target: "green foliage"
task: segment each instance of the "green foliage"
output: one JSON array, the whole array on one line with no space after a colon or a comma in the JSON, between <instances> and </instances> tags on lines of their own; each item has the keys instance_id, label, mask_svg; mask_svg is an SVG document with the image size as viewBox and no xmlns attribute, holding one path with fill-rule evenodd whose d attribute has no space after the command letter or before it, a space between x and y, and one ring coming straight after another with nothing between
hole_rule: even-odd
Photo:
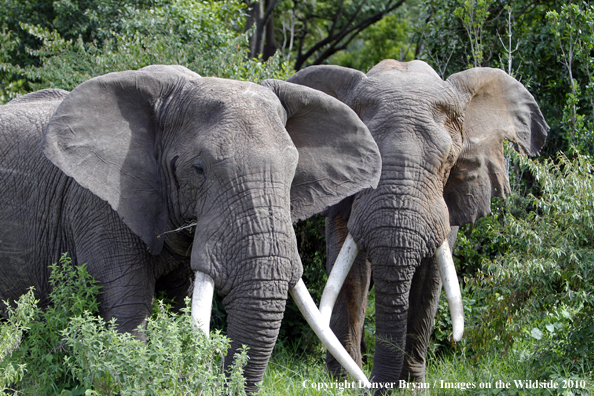
<instances>
[{"instance_id":1,"label":"green foliage","mask_svg":"<svg viewBox=\"0 0 594 396\"><path fill-rule=\"evenodd\" d=\"M411 40L411 33L412 29L410 20L404 16L410 11L404 8L398 10L395 14L388 15L365 30L351 43L346 51L339 52L329 59L330 63L352 68L366 72L382 60L387 59L395 59L403 61L409 61L414 58L415 48L415 44Z\"/></svg>"},{"instance_id":2,"label":"green foliage","mask_svg":"<svg viewBox=\"0 0 594 396\"><path fill-rule=\"evenodd\" d=\"M591 132L594 125L594 119L592 115L594 111L594 64L590 54L594 48L594 7L589 5L567 4L562 6L560 11L552 10L547 13L547 19L554 38L553 44L558 52L558 58L565 67L571 90L566 96L566 103L563 114L563 122L565 126L565 137L572 146L583 152L590 152L590 148L594 142L594 137ZM585 113L579 109L584 105L588 107ZM576 79L576 75L581 75L581 82ZM583 94L581 84L586 85Z\"/></svg>"},{"instance_id":3,"label":"green foliage","mask_svg":"<svg viewBox=\"0 0 594 396\"><path fill-rule=\"evenodd\" d=\"M264 63L247 59L247 34L239 34L236 29L241 28L244 4L239 0L209 1L168 0L159 1L147 8L135 8L128 3L104 2L92 2L93 7L87 4L81 20L74 20L64 17L64 21L70 21L72 25L58 24L61 19L54 19L55 25L47 26L25 22L19 25L20 31L25 32L27 38L34 38L35 46L26 46L26 52L33 63L11 62L3 57L1 67L7 75L18 76L20 83L17 87L4 83L5 100L19 93L50 87L70 89L93 77L115 71L138 69L151 64L177 64L185 66L204 76L223 77L258 82L267 78L288 78L287 68L276 56ZM69 15L82 8L82 3L61 1L56 3L56 10ZM2 40L9 40L15 35L10 31L3 31Z\"/></svg>"},{"instance_id":4,"label":"green foliage","mask_svg":"<svg viewBox=\"0 0 594 396\"><path fill-rule=\"evenodd\" d=\"M75 268L67 256L63 255L58 264L52 265L50 305L42 311L34 299L32 289L18 300L15 308L8 308L8 320L0 325L0 357L6 357L0 364L0 390L25 395L84 395L181 395L194 394L217 395L244 395L242 371L248 359L246 348L236 354L234 363L226 374L223 367L224 357L230 345L229 340L214 331L209 338L193 325L189 309L184 309L181 315L170 314L162 302L158 303L155 316L147 320L146 328L136 330L146 341L146 344L127 333L118 333L113 319L107 324L95 314L98 310L97 295L100 289L83 266Z\"/></svg>"},{"instance_id":5,"label":"green foliage","mask_svg":"<svg viewBox=\"0 0 594 396\"><path fill-rule=\"evenodd\" d=\"M20 345L26 331L30 329L31 324L38 314L37 302L34 297L32 288L16 302L16 308L5 302L7 309L7 321L0 326L0 391L3 395L8 390L11 384L20 381L24 378L26 365L24 364L14 364L10 362L4 362L5 358L13 353Z\"/></svg>"},{"instance_id":6,"label":"green foliage","mask_svg":"<svg viewBox=\"0 0 594 396\"><path fill-rule=\"evenodd\" d=\"M560 152L555 160L531 160L509 149L508 154L516 171L529 173L533 178L534 185L528 190L525 186L514 189L506 204L493 205L494 214L486 217L461 233L455 255L460 261L464 283L464 299L467 322L466 341L448 350L462 352L477 362L496 351L504 356L522 348L524 362L533 364L535 372L543 377L552 379L589 378L594 374L594 217L594 166L589 156L578 155L571 160ZM444 303L437 315L435 337L445 352L442 334L448 328ZM479 245L483 251L475 251Z\"/></svg>"},{"instance_id":7,"label":"green foliage","mask_svg":"<svg viewBox=\"0 0 594 396\"><path fill-rule=\"evenodd\" d=\"M74 386L74 382L63 363L66 356L65 342L61 333L68 326L70 317L82 315L86 311L93 313L98 313L98 304L96 298L100 288L87 272L84 265L76 268L72 264L68 256L64 254L58 263L51 265L51 273L49 281L51 288L49 299L52 303L43 311L30 303L34 301L30 299L20 299L19 305L29 303L29 315L26 321L22 321L23 327L27 327L26 335L20 347L12 353L11 358L4 361L8 363L26 364L26 375L22 378L21 386L25 394L29 393L28 389L35 389L42 394L58 393L64 388Z\"/></svg>"},{"instance_id":8,"label":"green foliage","mask_svg":"<svg viewBox=\"0 0 594 396\"><path fill-rule=\"evenodd\" d=\"M463 26L466 31L470 43L472 64L475 68L481 66L484 56L483 34L485 21L489 15L488 9L492 0L465 0L459 2L461 5L454 10L454 15L461 20Z\"/></svg>"},{"instance_id":9,"label":"green foliage","mask_svg":"<svg viewBox=\"0 0 594 396\"><path fill-rule=\"evenodd\" d=\"M544 154L551 155L559 150L571 153L572 147L576 147L580 152L588 154L593 147L594 101L593 67L591 54L594 37L592 7L580 1L566 1L550 0L535 2L527 0L510 1L470 0L425 0L422 5L420 21L415 30L421 40L419 57L429 63L443 78L472 66L479 66L501 68L524 84L535 97L551 129Z\"/></svg>"},{"instance_id":10,"label":"green foliage","mask_svg":"<svg viewBox=\"0 0 594 396\"><path fill-rule=\"evenodd\" d=\"M303 0L299 1L282 0L276 8L275 16L282 27L275 41L283 43L281 50L287 60L295 60L295 70L299 70L310 64L318 64L325 63L330 56L347 48L352 41L362 32L401 6L402 2L394 0Z\"/></svg>"},{"instance_id":11,"label":"green foliage","mask_svg":"<svg viewBox=\"0 0 594 396\"><path fill-rule=\"evenodd\" d=\"M248 358L246 347L237 353L227 379L223 366L224 357L230 345L228 339L214 332L211 338L205 336L200 329L194 327L188 308L181 316L168 312L164 304L159 302L157 315L149 320L146 329L140 329L147 341L146 345L128 333L118 333L113 320L106 325L102 319L89 313L71 319L70 325L62 332L71 353L65 360L65 364L73 375L82 385L83 389L93 389L93 394L108 395L183 395L200 393L206 395L244 395L242 372Z\"/></svg>"}]
</instances>

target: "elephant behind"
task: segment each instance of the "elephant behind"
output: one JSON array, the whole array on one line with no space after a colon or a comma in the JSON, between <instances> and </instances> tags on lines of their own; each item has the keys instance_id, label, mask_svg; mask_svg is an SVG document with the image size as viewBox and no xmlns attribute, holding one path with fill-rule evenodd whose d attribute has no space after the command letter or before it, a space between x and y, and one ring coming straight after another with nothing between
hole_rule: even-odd
<instances>
[{"instance_id":1,"label":"elephant behind","mask_svg":"<svg viewBox=\"0 0 594 396\"><path fill-rule=\"evenodd\" d=\"M150 66L140 70L112 73L86 81L70 93L60 90L44 90L17 98L0 109L0 299L15 299L33 285L39 298L47 304L49 264L58 260L61 253L68 252L76 264L88 263L88 272L101 283L100 312L105 319L116 318L120 331L134 331L150 315L154 293L163 290L180 304L191 289L195 273L194 300L206 307L206 315L197 315L208 323L211 302L200 301L204 289L214 287L222 297L228 313L228 335L233 342L226 364L242 344L248 345L250 359L245 371L248 391L254 391L262 378L278 333L288 292L297 284L303 271L291 222L308 217L360 190L377 184L381 164L377 147L365 126L347 106L317 90L271 79L261 85L215 78L204 78L180 66Z\"/></svg>"},{"instance_id":2,"label":"elephant behind","mask_svg":"<svg viewBox=\"0 0 594 396\"><path fill-rule=\"evenodd\" d=\"M331 320L331 327L354 359L361 364L361 344L368 290L372 279L375 286L376 342L372 382L395 382L401 379L423 381L427 349L442 285L437 262L444 263L444 270L453 274L453 282L445 283L448 299L459 303L449 305L453 315L455 339L463 335L463 311L451 255L444 255L455 242L458 226L474 221L490 212L490 201L493 196L504 197L509 188L503 150L503 140L517 143L521 151L533 155L538 154L545 141L549 129L535 100L522 84L498 69L476 68L455 74L443 81L431 67L422 61L401 62L385 59L367 73L338 66L311 66L297 73L286 81L311 87L334 96L354 109L369 129L379 147L382 158L381 178L377 188L362 191L326 211L327 269L331 269L345 240L352 241L360 251L340 293ZM328 368L338 376L342 373L333 358L328 356ZM436 255L445 259L436 260Z\"/></svg>"}]
</instances>

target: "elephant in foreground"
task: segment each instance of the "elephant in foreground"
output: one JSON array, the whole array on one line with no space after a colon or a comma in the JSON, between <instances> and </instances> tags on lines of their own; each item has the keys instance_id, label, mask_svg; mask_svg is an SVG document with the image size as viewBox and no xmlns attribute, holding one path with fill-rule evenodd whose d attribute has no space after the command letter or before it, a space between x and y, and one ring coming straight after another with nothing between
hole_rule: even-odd
<instances>
[{"instance_id":1,"label":"elephant in foreground","mask_svg":"<svg viewBox=\"0 0 594 396\"><path fill-rule=\"evenodd\" d=\"M360 190L378 185L381 161L376 143L353 111L338 100L313 89L272 79L259 84L203 77L181 66L151 66L139 70L112 73L91 79L69 92L53 89L40 91L17 98L0 108L0 300L15 299L33 285L40 300L47 305L49 265L67 251L77 264L88 263L88 272L101 283L100 312L105 319L117 318L118 330L132 332L150 315L155 292L164 291L178 302L193 291L192 315L208 325L213 287L221 295L228 314L228 335L232 342L226 365L243 343L249 347L249 361L245 369L248 391L256 391L256 383L261 381L277 337L289 291L301 283L302 268L292 223L321 211Z\"/></svg>"},{"instance_id":2,"label":"elephant in foreground","mask_svg":"<svg viewBox=\"0 0 594 396\"><path fill-rule=\"evenodd\" d=\"M423 381L425 372L425 359L442 285L440 274L452 280L445 285L452 314L454 340L461 338L463 330L463 313L461 297L449 246L454 244L458 226L473 222L490 212L490 201L493 196L504 197L509 188L503 150L503 140L517 143L521 151L535 156L544 144L549 129L535 100L522 84L498 69L476 68L457 73L443 81L429 65L421 61L401 62L385 59L365 74L356 70L337 66L311 66L295 74L286 81L314 88L333 96L350 106L367 126L379 147L382 159L382 171L378 187L357 193L326 211L327 269L331 270L346 238L345 250L355 262L345 281L331 316L331 327L354 359L361 365L361 342L370 281L375 285L376 341L372 382L395 382L401 379ZM319 311L332 311L333 298L325 299L325 291ZM328 368L337 375L342 374L333 357L328 356Z\"/></svg>"}]
</instances>

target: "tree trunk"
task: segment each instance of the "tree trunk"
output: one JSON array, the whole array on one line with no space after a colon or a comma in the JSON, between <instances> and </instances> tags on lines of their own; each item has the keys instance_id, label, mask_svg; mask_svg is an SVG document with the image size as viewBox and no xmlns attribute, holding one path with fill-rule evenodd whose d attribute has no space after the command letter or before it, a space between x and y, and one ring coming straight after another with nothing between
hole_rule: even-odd
<instances>
[{"instance_id":1,"label":"tree trunk","mask_svg":"<svg viewBox=\"0 0 594 396\"><path fill-rule=\"evenodd\" d=\"M252 58L259 58L260 55L264 61L271 57L277 51L277 45L274 36L274 14L273 12L278 0L262 0L258 1L247 2L249 9L245 27L247 31L255 25L255 27L249 42L249 56Z\"/></svg>"}]
</instances>

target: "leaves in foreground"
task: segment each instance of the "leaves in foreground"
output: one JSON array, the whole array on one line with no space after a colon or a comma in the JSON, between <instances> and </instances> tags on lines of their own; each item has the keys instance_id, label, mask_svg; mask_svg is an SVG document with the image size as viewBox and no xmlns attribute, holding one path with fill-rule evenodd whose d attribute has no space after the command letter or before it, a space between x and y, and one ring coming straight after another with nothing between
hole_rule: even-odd
<instances>
[{"instance_id":1,"label":"leaves in foreground","mask_svg":"<svg viewBox=\"0 0 594 396\"><path fill-rule=\"evenodd\" d=\"M107 323L97 315L99 287L86 270L85 266L75 267L67 255L63 255L58 264L52 265L50 305L46 310L39 309L32 290L20 298L13 307L8 308L8 319L0 324L0 392L22 395L188 395L244 395L243 368L248 360L246 347L237 353L227 374L224 369L224 357L230 345L228 338L213 332L209 338L193 325L189 309L184 309L181 314L170 313L164 303L159 302L152 318L148 318L146 327L136 330L146 339L146 343L127 333L119 333L113 320Z\"/></svg>"}]
</instances>

